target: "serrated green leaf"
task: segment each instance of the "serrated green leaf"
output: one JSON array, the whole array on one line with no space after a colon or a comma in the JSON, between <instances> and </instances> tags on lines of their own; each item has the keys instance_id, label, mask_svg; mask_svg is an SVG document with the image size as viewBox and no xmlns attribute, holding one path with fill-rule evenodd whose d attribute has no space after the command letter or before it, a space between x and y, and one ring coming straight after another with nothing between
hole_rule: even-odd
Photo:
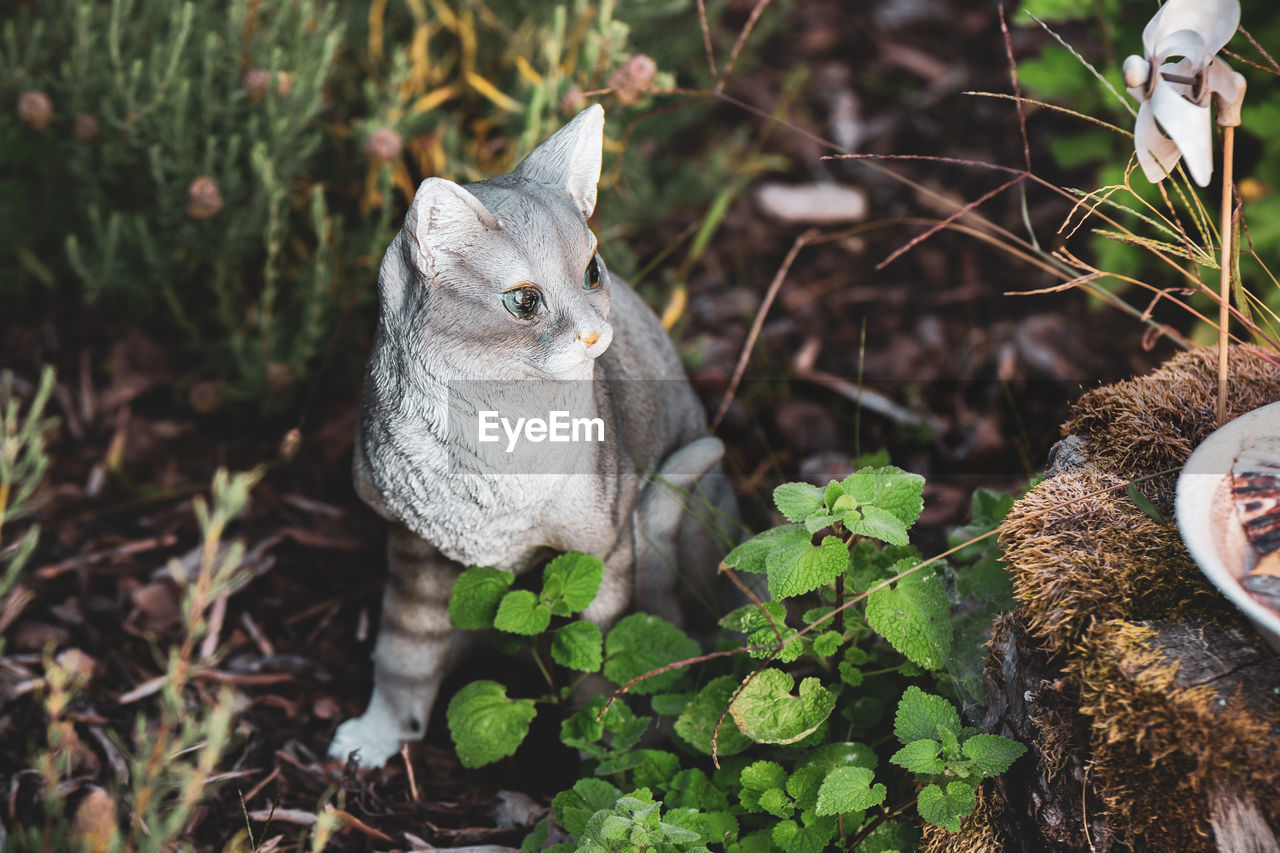
<instances>
[{"instance_id":1,"label":"serrated green leaf","mask_svg":"<svg viewBox=\"0 0 1280 853\"><path fill-rule=\"evenodd\" d=\"M595 672L599 670L603 659L602 652L603 637L598 626L587 621L576 621L562 626L554 632L551 648L551 654L556 663L567 668L585 672Z\"/></svg>"},{"instance_id":2,"label":"serrated green leaf","mask_svg":"<svg viewBox=\"0 0 1280 853\"><path fill-rule=\"evenodd\" d=\"M664 801L671 807L692 808L702 811L721 811L729 808L728 800L723 791L711 782L704 771L697 767L678 771L672 778Z\"/></svg>"},{"instance_id":3,"label":"serrated green leaf","mask_svg":"<svg viewBox=\"0 0 1280 853\"><path fill-rule=\"evenodd\" d=\"M512 700L507 697L505 687L493 681L481 680L466 685L451 699L446 712L447 724L460 761L464 767L473 768L483 766L514 753L528 733L530 723L536 714L534 702L528 699Z\"/></svg>"},{"instance_id":4,"label":"serrated green leaf","mask_svg":"<svg viewBox=\"0 0 1280 853\"><path fill-rule=\"evenodd\" d=\"M629 771L644 763L644 758L639 752L627 751L607 751L605 755L596 766L595 772L603 776L608 776Z\"/></svg>"},{"instance_id":5,"label":"serrated green leaf","mask_svg":"<svg viewBox=\"0 0 1280 853\"><path fill-rule=\"evenodd\" d=\"M802 615L802 622L808 625L813 624L815 628L820 628L824 627L830 629L834 622L834 608L828 605L807 610ZM847 610L845 613L846 617L850 614Z\"/></svg>"},{"instance_id":6,"label":"serrated green leaf","mask_svg":"<svg viewBox=\"0 0 1280 853\"><path fill-rule=\"evenodd\" d=\"M627 750L639 743L652 722L653 717L637 715L621 701L616 701L604 718L605 729L612 734L612 745L615 751Z\"/></svg>"},{"instance_id":7,"label":"serrated green leaf","mask_svg":"<svg viewBox=\"0 0 1280 853\"><path fill-rule=\"evenodd\" d=\"M680 715L674 726L675 734L695 750L706 755L711 755L711 738L717 722L739 684L739 678L727 675L716 678L703 687ZM732 715L726 715L718 734L717 755L727 756L743 751L752 743L738 728Z\"/></svg>"},{"instance_id":8,"label":"serrated green leaf","mask_svg":"<svg viewBox=\"0 0 1280 853\"><path fill-rule=\"evenodd\" d=\"M786 853L822 853L834 838L838 829L836 818L823 816L803 825L790 820L779 821L772 832L772 842Z\"/></svg>"},{"instance_id":9,"label":"serrated green leaf","mask_svg":"<svg viewBox=\"0 0 1280 853\"><path fill-rule=\"evenodd\" d=\"M605 645L606 659L603 670L606 677L620 685L624 685L634 678L674 662L696 656L699 651L698 645L681 630L669 622L651 614L636 613L625 617L609 632ZM631 689L632 693L644 695L669 689L685 675L682 670L672 670L636 683Z\"/></svg>"},{"instance_id":10,"label":"serrated green leaf","mask_svg":"<svg viewBox=\"0 0 1280 853\"><path fill-rule=\"evenodd\" d=\"M851 495L842 494L836 500L832 506L832 512L840 514L842 516L852 511L856 511L859 506L858 501Z\"/></svg>"},{"instance_id":11,"label":"serrated green leaf","mask_svg":"<svg viewBox=\"0 0 1280 853\"><path fill-rule=\"evenodd\" d=\"M578 780L571 789L557 794L551 802L556 823L572 836L581 839L584 834L588 820L595 814L604 810L612 810L621 793L618 789L603 780L589 777Z\"/></svg>"},{"instance_id":12,"label":"serrated green leaf","mask_svg":"<svg viewBox=\"0 0 1280 853\"><path fill-rule=\"evenodd\" d=\"M838 665L837 670L842 681L852 687L858 687L862 685L864 676L861 670L846 661L841 661Z\"/></svg>"},{"instance_id":13,"label":"serrated green leaf","mask_svg":"<svg viewBox=\"0 0 1280 853\"><path fill-rule=\"evenodd\" d=\"M654 749L642 749L637 752L642 760L633 770L632 781L636 786L649 787L665 790L679 770L679 758L673 753L667 751Z\"/></svg>"},{"instance_id":14,"label":"serrated green leaf","mask_svg":"<svg viewBox=\"0 0 1280 853\"><path fill-rule=\"evenodd\" d=\"M664 821L659 824L662 840L668 844L675 845L690 845L700 840L700 834L697 830L687 829L671 823Z\"/></svg>"},{"instance_id":15,"label":"serrated green leaf","mask_svg":"<svg viewBox=\"0 0 1280 853\"><path fill-rule=\"evenodd\" d=\"M867 599L865 615L869 625L912 662L928 670L941 669L946 663L953 636L950 614L950 606L942 579L932 568L926 567L902 578L893 585L876 590Z\"/></svg>"},{"instance_id":16,"label":"serrated green leaf","mask_svg":"<svg viewBox=\"0 0 1280 853\"><path fill-rule=\"evenodd\" d=\"M958 712L952 704L944 698L926 693L916 686L910 686L905 690L896 710L894 724L894 735L905 745L915 741L937 739L939 727L958 735L962 729Z\"/></svg>"},{"instance_id":17,"label":"serrated green leaf","mask_svg":"<svg viewBox=\"0 0 1280 853\"><path fill-rule=\"evenodd\" d=\"M604 565L599 558L578 552L568 552L558 556L549 563L544 571L543 584L540 600L551 608L553 615L568 616L586 609L595 598L603 577Z\"/></svg>"},{"instance_id":18,"label":"serrated green leaf","mask_svg":"<svg viewBox=\"0 0 1280 853\"><path fill-rule=\"evenodd\" d=\"M854 645L846 646L843 657L845 661L857 666L867 663L870 658L866 651Z\"/></svg>"},{"instance_id":19,"label":"serrated green leaf","mask_svg":"<svg viewBox=\"0 0 1280 853\"><path fill-rule=\"evenodd\" d=\"M655 694L650 699L651 707L654 713L663 716L677 716L685 710L696 694L692 692L685 693Z\"/></svg>"},{"instance_id":20,"label":"serrated green leaf","mask_svg":"<svg viewBox=\"0 0 1280 853\"><path fill-rule=\"evenodd\" d=\"M960 832L960 820L971 813L976 806L976 798L973 787L963 782L953 781L948 784L945 791L937 785L928 785L919 792L917 806L921 817L930 823L953 832Z\"/></svg>"},{"instance_id":21,"label":"serrated green leaf","mask_svg":"<svg viewBox=\"0 0 1280 853\"><path fill-rule=\"evenodd\" d=\"M833 742L824 745L810 751L807 756L800 764L798 769L813 767L822 770L822 775L825 779L826 773L840 767L852 766L861 767L874 771L878 765L878 756L868 745L858 742Z\"/></svg>"},{"instance_id":22,"label":"serrated green leaf","mask_svg":"<svg viewBox=\"0 0 1280 853\"><path fill-rule=\"evenodd\" d=\"M741 785L746 788L761 792L771 788L784 789L787 779L787 774L784 768L776 762L767 760L760 760L752 763L742 769L740 777Z\"/></svg>"},{"instance_id":23,"label":"serrated green leaf","mask_svg":"<svg viewBox=\"0 0 1280 853\"><path fill-rule=\"evenodd\" d=\"M959 760L960 756L960 747L957 735L955 732L945 725L939 725L935 736L940 742L943 754L948 760L955 761Z\"/></svg>"},{"instance_id":24,"label":"serrated green leaf","mask_svg":"<svg viewBox=\"0 0 1280 853\"><path fill-rule=\"evenodd\" d=\"M828 657L835 654L843 641L843 636L840 632L834 631L826 631L814 638L813 643L814 653L821 657Z\"/></svg>"},{"instance_id":25,"label":"serrated green leaf","mask_svg":"<svg viewBox=\"0 0 1280 853\"><path fill-rule=\"evenodd\" d=\"M864 810L883 802L887 793L885 786L881 784L872 785L874 774L870 769L850 766L838 768L828 772L819 789L816 809L817 815L833 815Z\"/></svg>"},{"instance_id":26,"label":"serrated green leaf","mask_svg":"<svg viewBox=\"0 0 1280 853\"><path fill-rule=\"evenodd\" d=\"M839 521L843 520L845 514L823 514L812 516L804 521L805 530L811 535Z\"/></svg>"},{"instance_id":27,"label":"serrated green leaf","mask_svg":"<svg viewBox=\"0 0 1280 853\"><path fill-rule=\"evenodd\" d=\"M670 807L664 818L664 823L694 831L703 844L724 844L737 837L739 829L737 818L726 810L700 810L692 808Z\"/></svg>"},{"instance_id":28,"label":"serrated green leaf","mask_svg":"<svg viewBox=\"0 0 1280 853\"><path fill-rule=\"evenodd\" d=\"M787 520L793 522L801 522L814 515L821 513L824 508L824 492L817 487L806 483L792 482L782 484L774 489L773 498L775 505Z\"/></svg>"},{"instance_id":29,"label":"serrated green leaf","mask_svg":"<svg viewBox=\"0 0 1280 853\"><path fill-rule=\"evenodd\" d=\"M924 477L908 472L894 466L885 466L877 468L865 468L852 474L841 483L844 494L853 497L860 507L872 505L889 512L908 528L915 522L923 508L923 496Z\"/></svg>"},{"instance_id":30,"label":"serrated green leaf","mask_svg":"<svg viewBox=\"0 0 1280 853\"><path fill-rule=\"evenodd\" d=\"M603 736L605 728L603 720L597 721L596 717L607 701L602 697L595 697L562 721L560 739L566 746L586 752L596 758L603 758L608 752L605 748L595 743ZM615 712L611 709L610 714Z\"/></svg>"},{"instance_id":31,"label":"serrated green leaf","mask_svg":"<svg viewBox=\"0 0 1280 853\"><path fill-rule=\"evenodd\" d=\"M798 537L790 537L779 542L766 558L766 568L770 593L775 600L800 595L834 581L848 566L849 555L846 546L838 537L825 536L819 546L810 545L809 534L801 529Z\"/></svg>"},{"instance_id":32,"label":"serrated green leaf","mask_svg":"<svg viewBox=\"0 0 1280 853\"><path fill-rule=\"evenodd\" d=\"M794 799L796 808L803 811L813 809L816 804L818 792L822 781L830 770L821 766L811 765L796 768L787 779L786 788L786 793Z\"/></svg>"},{"instance_id":33,"label":"serrated green leaf","mask_svg":"<svg viewBox=\"0 0 1280 853\"><path fill-rule=\"evenodd\" d=\"M756 742L782 744L793 743L802 739L818 728L834 709L836 694L824 688L816 678L806 678L799 685L798 695L790 695L794 680L791 675L779 669L767 668L750 681L730 707L730 712L742 733Z\"/></svg>"},{"instance_id":34,"label":"serrated green leaf","mask_svg":"<svg viewBox=\"0 0 1280 853\"><path fill-rule=\"evenodd\" d=\"M498 607L493 624L499 630L526 636L532 636L542 632L550 625L551 610L547 605L540 603L533 592L526 590L517 590L508 593L503 597Z\"/></svg>"},{"instance_id":35,"label":"serrated green leaf","mask_svg":"<svg viewBox=\"0 0 1280 853\"><path fill-rule=\"evenodd\" d=\"M873 505L862 505L857 511L860 517L856 517L852 512L844 516L843 524L848 532L885 542L893 545L904 546L908 544L907 526L891 511Z\"/></svg>"},{"instance_id":36,"label":"serrated green leaf","mask_svg":"<svg viewBox=\"0 0 1280 853\"><path fill-rule=\"evenodd\" d=\"M466 570L459 575L452 589L448 606L450 622L453 627L470 630L479 630L491 628L500 602L515 578L512 573L489 567L474 567Z\"/></svg>"},{"instance_id":37,"label":"serrated green leaf","mask_svg":"<svg viewBox=\"0 0 1280 853\"><path fill-rule=\"evenodd\" d=\"M785 645L776 657L782 663L794 661L803 651L803 644L799 642L786 643L797 634L796 630L786 626L786 609L780 602L762 602L762 609L755 604L745 605L722 617L719 624L728 630L746 634L748 646L776 646L780 634ZM748 652L753 658L762 659L772 655L772 648L762 648Z\"/></svg>"},{"instance_id":38,"label":"serrated green leaf","mask_svg":"<svg viewBox=\"0 0 1280 853\"><path fill-rule=\"evenodd\" d=\"M925 775L930 775L942 773L946 765L939 756L942 747L940 743L934 740L925 739L914 741L905 745L890 758L891 762L908 770L913 773Z\"/></svg>"},{"instance_id":39,"label":"serrated green leaf","mask_svg":"<svg viewBox=\"0 0 1280 853\"><path fill-rule=\"evenodd\" d=\"M766 569L766 558L775 546L788 538L805 535L803 526L798 524L788 524L763 531L732 549L722 562L726 566L740 572L755 573L764 573Z\"/></svg>"},{"instance_id":40,"label":"serrated green leaf","mask_svg":"<svg viewBox=\"0 0 1280 853\"><path fill-rule=\"evenodd\" d=\"M962 749L963 754L972 760L984 776L993 776L1006 772L1013 763L1026 752L1026 748L1022 743L996 735L986 734L977 734L968 738L964 743Z\"/></svg>"},{"instance_id":41,"label":"serrated green leaf","mask_svg":"<svg viewBox=\"0 0 1280 853\"><path fill-rule=\"evenodd\" d=\"M824 496L823 500L825 507L829 510L833 509L835 503L843 494L843 490L837 480L831 480L824 491Z\"/></svg>"},{"instance_id":42,"label":"serrated green leaf","mask_svg":"<svg viewBox=\"0 0 1280 853\"><path fill-rule=\"evenodd\" d=\"M608 841L617 842L622 842L629 839L632 831L633 822L620 815L607 815L601 824L599 830L600 837Z\"/></svg>"},{"instance_id":43,"label":"serrated green leaf","mask_svg":"<svg viewBox=\"0 0 1280 853\"><path fill-rule=\"evenodd\" d=\"M773 850L772 829L763 829L743 836L735 843L726 846L726 853L769 853Z\"/></svg>"},{"instance_id":44,"label":"serrated green leaf","mask_svg":"<svg viewBox=\"0 0 1280 853\"><path fill-rule=\"evenodd\" d=\"M855 593L864 592L873 585L898 573L901 567L909 568L921 562L921 556L918 550L910 546L882 546L868 540L857 540L850 551L850 566L847 576L848 586Z\"/></svg>"},{"instance_id":45,"label":"serrated green leaf","mask_svg":"<svg viewBox=\"0 0 1280 853\"><path fill-rule=\"evenodd\" d=\"M795 810L793 801L780 788L771 788L760 793L756 799L758 809L779 818L789 817Z\"/></svg>"}]
</instances>

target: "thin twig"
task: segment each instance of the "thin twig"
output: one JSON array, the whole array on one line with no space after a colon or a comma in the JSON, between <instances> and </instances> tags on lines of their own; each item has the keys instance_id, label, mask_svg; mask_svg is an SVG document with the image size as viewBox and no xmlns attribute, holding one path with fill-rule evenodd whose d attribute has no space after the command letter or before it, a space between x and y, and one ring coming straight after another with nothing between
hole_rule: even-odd
<instances>
[{"instance_id":1,"label":"thin twig","mask_svg":"<svg viewBox=\"0 0 1280 853\"><path fill-rule=\"evenodd\" d=\"M1023 182L1025 176L1019 175L1009 181L989 191L978 198L961 206L946 218L936 222L927 230L897 249L876 265L875 270L881 270L893 261L936 233L946 228L953 222L963 217L982 204L1010 188Z\"/></svg>"},{"instance_id":2,"label":"thin twig","mask_svg":"<svg viewBox=\"0 0 1280 853\"><path fill-rule=\"evenodd\" d=\"M724 657L758 651L778 648L772 645L753 645L709 653L673 662L635 677L614 691L596 716L596 722L601 720L615 701L628 692L637 683L673 670Z\"/></svg>"},{"instance_id":3,"label":"thin twig","mask_svg":"<svg viewBox=\"0 0 1280 853\"><path fill-rule=\"evenodd\" d=\"M712 81L717 81L719 76L714 53L706 10L705 0L697 0L696 6L703 39L704 46L709 73Z\"/></svg>"},{"instance_id":4,"label":"thin twig","mask_svg":"<svg viewBox=\"0 0 1280 853\"><path fill-rule=\"evenodd\" d=\"M769 4L770 0L758 0L753 8L731 51L722 75L715 88L715 94L719 95L722 91L727 80L731 74L742 49L764 10Z\"/></svg>"},{"instance_id":5,"label":"thin twig","mask_svg":"<svg viewBox=\"0 0 1280 853\"><path fill-rule=\"evenodd\" d=\"M1229 355L1228 339L1230 320L1230 300L1231 256L1234 229L1232 211L1233 189L1233 170L1234 126L1228 124L1224 129L1222 195L1220 228L1221 234L1219 337L1217 421L1219 426L1226 423L1228 387Z\"/></svg>"},{"instance_id":6,"label":"thin twig","mask_svg":"<svg viewBox=\"0 0 1280 853\"><path fill-rule=\"evenodd\" d=\"M409 743L407 741L401 744L400 754L405 765L411 793L411 797L414 802L419 802L421 798L416 782L415 774L412 762L410 758Z\"/></svg>"},{"instance_id":7,"label":"thin twig","mask_svg":"<svg viewBox=\"0 0 1280 853\"><path fill-rule=\"evenodd\" d=\"M762 601L755 592L745 585L733 568L721 563L720 571L724 573L751 602L765 618L772 629L779 643L785 641L780 629Z\"/></svg>"},{"instance_id":8,"label":"thin twig","mask_svg":"<svg viewBox=\"0 0 1280 853\"><path fill-rule=\"evenodd\" d=\"M280 773L280 768L277 764L269 775L265 777L252 788L248 794L242 796L242 804L253 800L270 782L279 777Z\"/></svg>"},{"instance_id":9,"label":"thin twig","mask_svg":"<svg viewBox=\"0 0 1280 853\"><path fill-rule=\"evenodd\" d=\"M774 277L758 310L734 370L729 386L712 422L711 426L712 432L719 427L733 400L766 317L780 288L797 256L807 243L821 234L817 229L808 229L796 239Z\"/></svg>"}]
</instances>

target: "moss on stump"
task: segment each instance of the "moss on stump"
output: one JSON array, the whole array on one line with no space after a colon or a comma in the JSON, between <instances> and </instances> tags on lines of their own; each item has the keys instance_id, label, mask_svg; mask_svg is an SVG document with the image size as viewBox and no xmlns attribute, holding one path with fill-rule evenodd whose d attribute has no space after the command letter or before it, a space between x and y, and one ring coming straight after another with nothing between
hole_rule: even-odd
<instances>
[{"instance_id":1,"label":"moss on stump","mask_svg":"<svg viewBox=\"0 0 1280 853\"><path fill-rule=\"evenodd\" d=\"M1171 518L1176 472L1146 480L1139 487L1168 521L1163 524L1147 516L1126 494L1124 483L1181 466L1198 443L1215 429L1216 351L1205 349L1179 355L1150 375L1088 392L1076 405L1062 432L1075 437L1051 476L1017 502L1000 529L1019 607L997 623L986 677L990 706L983 728L1027 742L1030 753L1005 776L987 784L981 806L955 835L929 829L924 847L932 853L980 850L1274 850L1280 829L1280 661L1244 618L1205 580L1186 552ZM1280 399L1280 369L1247 347L1232 351L1231 417Z\"/></svg>"}]
</instances>

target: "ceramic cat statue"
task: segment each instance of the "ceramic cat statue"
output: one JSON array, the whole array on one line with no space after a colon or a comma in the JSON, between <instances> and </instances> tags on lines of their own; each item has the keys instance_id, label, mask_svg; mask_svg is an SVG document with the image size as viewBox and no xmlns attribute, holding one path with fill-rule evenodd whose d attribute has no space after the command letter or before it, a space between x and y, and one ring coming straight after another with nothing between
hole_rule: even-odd
<instances>
[{"instance_id":1,"label":"ceramic cat statue","mask_svg":"<svg viewBox=\"0 0 1280 853\"><path fill-rule=\"evenodd\" d=\"M731 544L727 531L736 514L735 496L721 470L722 442L707 434L705 413L658 318L624 281L610 276L587 220L595 208L602 153L604 110L593 105L536 148L511 174L462 186L437 177L424 180L382 262L378 283L380 310L363 391L353 463L357 492L389 523L389 573L373 659L373 693L365 713L339 726L329 753L344 760L354 751L363 766L382 766L404 741L423 737L442 679L462 646L446 610L454 580L467 566L492 566L519 574L566 550L594 554L606 563L600 592L584 616L606 628L631 607L679 620L684 579L713 572Z\"/></svg>"}]
</instances>

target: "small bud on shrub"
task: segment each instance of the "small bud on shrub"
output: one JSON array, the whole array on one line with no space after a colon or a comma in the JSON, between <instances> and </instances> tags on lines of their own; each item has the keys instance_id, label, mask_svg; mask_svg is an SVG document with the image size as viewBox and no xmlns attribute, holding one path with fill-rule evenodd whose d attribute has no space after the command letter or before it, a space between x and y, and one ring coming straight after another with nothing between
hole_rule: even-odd
<instances>
[{"instance_id":1,"label":"small bud on shrub","mask_svg":"<svg viewBox=\"0 0 1280 853\"><path fill-rule=\"evenodd\" d=\"M271 71L261 68L251 68L243 74L242 85L252 101L258 102L265 96L271 83ZM275 76L275 93L282 97L288 96L291 92L294 75L288 72L278 71Z\"/></svg>"},{"instance_id":2,"label":"small bud on shrub","mask_svg":"<svg viewBox=\"0 0 1280 853\"><path fill-rule=\"evenodd\" d=\"M94 138L99 131L99 123L92 115L86 114L81 114L76 117L73 131L76 138L81 141L88 141Z\"/></svg>"},{"instance_id":3,"label":"small bud on shrub","mask_svg":"<svg viewBox=\"0 0 1280 853\"><path fill-rule=\"evenodd\" d=\"M189 216L195 219L208 219L220 212L223 206L223 201L218 183L211 176L199 176L188 187L186 211Z\"/></svg>"},{"instance_id":4,"label":"small bud on shrub","mask_svg":"<svg viewBox=\"0 0 1280 853\"><path fill-rule=\"evenodd\" d=\"M368 135L365 140L363 146L363 152L368 159L375 164L385 164L395 159L400 154L402 147L401 137L393 130L389 128L381 128Z\"/></svg>"},{"instance_id":5,"label":"small bud on shrub","mask_svg":"<svg viewBox=\"0 0 1280 853\"><path fill-rule=\"evenodd\" d=\"M265 95L270 82L270 71L260 68L251 68L244 73L242 80L242 85L252 101L256 102L262 99Z\"/></svg>"},{"instance_id":6,"label":"small bud on shrub","mask_svg":"<svg viewBox=\"0 0 1280 853\"><path fill-rule=\"evenodd\" d=\"M25 124L35 130L43 130L51 123L53 111L51 101L45 93L40 91L28 91L22 93L19 98L17 109L20 120Z\"/></svg>"},{"instance_id":7,"label":"small bud on shrub","mask_svg":"<svg viewBox=\"0 0 1280 853\"><path fill-rule=\"evenodd\" d=\"M609 85L620 104L630 106L638 102L652 84L657 74L657 66L653 59L643 54L634 56L616 70L610 78Z\"/></svg>"}]
</instances>

